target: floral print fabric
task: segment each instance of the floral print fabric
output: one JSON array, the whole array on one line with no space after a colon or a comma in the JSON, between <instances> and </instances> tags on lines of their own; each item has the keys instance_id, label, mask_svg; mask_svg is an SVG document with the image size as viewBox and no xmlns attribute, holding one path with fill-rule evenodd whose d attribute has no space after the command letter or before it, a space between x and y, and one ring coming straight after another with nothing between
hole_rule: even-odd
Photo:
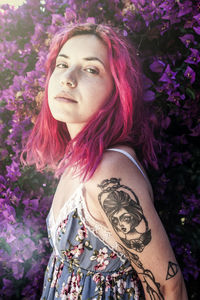
<instances>
[{"instance_id":1,"label":"floral print fabric","mask_svg":"<svg viewBox=\"0 0 200 300\"><path fill-rule=\"evenodd\" d=\"M134 270L127 259L122 259L89 230L84 224L78 214L77 209L74 209L57 227L55 241L57 250L55 251L49 225L49 214L47 218L47 226L50 242L53 248L53 252L50 258L45 274L43 289L41 300L51 300L55 299L68 300L78 300L123 299L137 300L141 299L139 295L139 280Z\"/></svg>"}]
</instances>

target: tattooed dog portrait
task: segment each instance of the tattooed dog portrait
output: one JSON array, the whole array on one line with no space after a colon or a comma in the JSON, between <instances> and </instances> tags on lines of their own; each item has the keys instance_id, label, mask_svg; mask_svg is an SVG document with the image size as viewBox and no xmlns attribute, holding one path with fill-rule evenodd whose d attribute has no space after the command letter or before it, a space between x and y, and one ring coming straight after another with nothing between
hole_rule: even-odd
<instances>
[{"instance_id":1,"label":"tattooed dog portrait","mask_svg":"<svg viewBox=\"0 0 200 300\"><path fill-rule=\"evenodd\" d=\"M139 203L138 199L134 192L129 188L120 184L120 180L113 178L112 179L104 181L99 186L102 190L99 196L99 200L115 231L118 235L122 241L128 248L133 249L138 252L142 252L145 246L150 242L151 238L151 231L148 226L147 220L144 216L142 208Z\"/></svg>"}]
</instances>

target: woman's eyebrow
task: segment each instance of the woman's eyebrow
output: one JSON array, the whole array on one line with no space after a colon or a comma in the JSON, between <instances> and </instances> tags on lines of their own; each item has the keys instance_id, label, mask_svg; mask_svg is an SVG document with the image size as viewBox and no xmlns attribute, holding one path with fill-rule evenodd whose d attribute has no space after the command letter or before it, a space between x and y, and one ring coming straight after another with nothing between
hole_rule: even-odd
<instances>
[{"instance_id":1,"label":"woman's eyebrow","mask_svg":"<svg viewBox=\"0 0 200 300\"><path fill-rule=\"evenodd\" d=\"M105 69L105 65L102 60L97 57L92 57L94 56L90 57L86 57L82 59L84 60L89 61L99 61L104 67ZM59 54L58 57L63 57L67 59L71 58L70 57L64 54Z\"/></svg>"},{"instance_id":2,"label":"woman's eyebrow","mask_svg":"<svg viewBox=\"0 0 200 300\"><path fill-rule=\"evenodd\" d=\"M104 67L105 69L105 66L103 62L103 61L96 57L87 57L82 59L85 59L83 60L90 61L99 61Z\"/></svg>"}]
</instances>

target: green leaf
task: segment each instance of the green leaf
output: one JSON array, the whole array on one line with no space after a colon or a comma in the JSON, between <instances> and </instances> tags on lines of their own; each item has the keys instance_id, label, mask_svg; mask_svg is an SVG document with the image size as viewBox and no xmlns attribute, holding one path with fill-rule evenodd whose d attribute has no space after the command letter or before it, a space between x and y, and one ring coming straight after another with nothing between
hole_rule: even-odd
<instances>
[{"instance_id":1,"label":"green leaf","mask_svg":"<svg viewBox=\"0 0 200 300\"><path fill-rule=\"evenodd\" d=\"M186 94L194 100L195 100L196 96L195 98L195 94L194 90L190 89L191 88L186 88Z\"/></svg>"}]
</instances>

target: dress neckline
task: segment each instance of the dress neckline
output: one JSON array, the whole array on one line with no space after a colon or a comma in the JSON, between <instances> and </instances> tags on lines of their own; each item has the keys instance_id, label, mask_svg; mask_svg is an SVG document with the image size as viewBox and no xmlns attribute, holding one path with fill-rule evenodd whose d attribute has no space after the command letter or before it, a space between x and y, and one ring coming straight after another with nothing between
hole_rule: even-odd
<instances>
[{"instance_id":1,"label":"dress neckline","mask_svg":"<svg viewBox=\"0 0 200 300\"><path fill-rule=\"evenodd\" d=\"M56 219L55 218L54 210L53 209L53 204L51 207L50 211L50 215L52 216L51 220L53 221L54 226L58 227L59 223L60 225L61 220L60 216L62 215L62 212L66 210L66 206L70 204L73 197L74 199L76 195L79 191L79 193L82 192L83 187L83 183L80 183L78 186L69 198L68 198L60 209Z\"/></svg>"},{"instance_id":2,"label":"dress neckline","mask_svg":"<svg viewBox=\"0 0 200 300\"><path fill-rule=\"evenodd\" d=\"M69 197L60 210L56 222L53 214L53 208L51 207L48 217L48 222L53 244L55 249L55 254L59 254L57 247L56 237L57 235L57 231L62 222L68 218L73 211L77 210L78 215L86 228L97 238L102 242L119 257L121 261L125 262L124 254L121 253L120 248L116 240L112 236L110 230L101 223L100 223L92 216L88 210L83 193L83 189L84 185L82 182L75 190L73 194Z\"/></svg>"}]
</instances>

